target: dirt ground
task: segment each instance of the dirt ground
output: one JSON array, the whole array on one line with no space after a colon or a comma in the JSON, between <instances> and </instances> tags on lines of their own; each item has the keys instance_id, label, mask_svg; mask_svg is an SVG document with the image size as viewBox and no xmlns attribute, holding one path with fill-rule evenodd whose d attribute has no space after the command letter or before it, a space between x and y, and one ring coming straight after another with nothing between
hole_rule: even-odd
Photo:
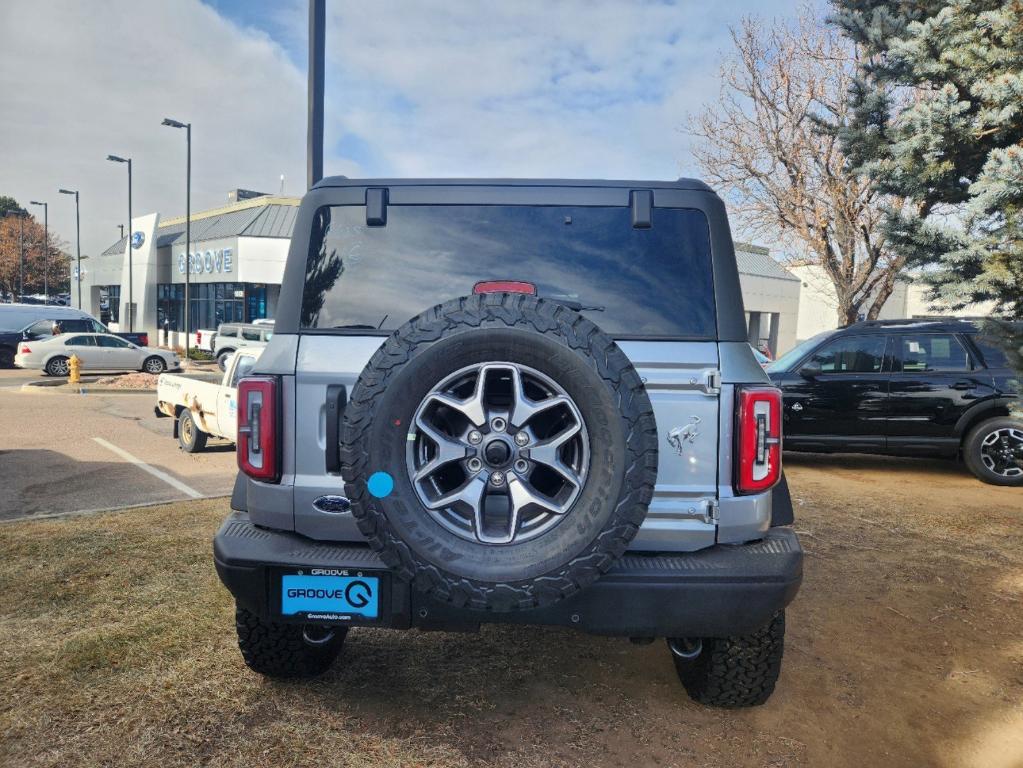
<instances>
[{"instance_id":1,"label":"dirt ground","mask_svg":"<svg viewBox=\"0 0 1023 768\"><path fill-rule=\"evenodd\" d=\"M556 630L491 626L477 635L352 631L340 662L323 679L291 683L267 682L244 669L234 644L230 599L212 572L209 541L224 512L224 501L196 501L102 516L0 524L0 764L6 766L126 765L367 766L951 766L1005 768L1023 766L1023 492L985 486L951 464L936 462L849 457L791 456L787 467L807 556L803 589L788 613L787 648L779 687L767 706L739 712L703 708L685 698L663 642L643 647Z\"/></svg>"}]
</instances>

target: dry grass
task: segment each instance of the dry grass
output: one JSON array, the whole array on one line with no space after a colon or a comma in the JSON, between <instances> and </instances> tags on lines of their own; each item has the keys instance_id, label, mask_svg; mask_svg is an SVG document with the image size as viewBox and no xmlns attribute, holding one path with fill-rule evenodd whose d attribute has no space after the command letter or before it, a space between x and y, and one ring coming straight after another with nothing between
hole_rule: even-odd
<instances>
[{"instance_id":1,"label":"dry grass","mask_svg":"<svg viewBox=\"0 0 1023 768\"><path fill-rule=\"evenodd\" d=\"M322 698L332 687L331 675L314 683L289 684L268 683L248 672L240 660L231 629L233 605L211 568L210 538L223 514L223 502L198 502L116 515L0 526L0 636L0 764L14 766L173 765L343 765L348 766L459 765L465 762L459 753L410 737L386 737L367 731L342 706L325 713Z\"/></svg>"}]
</instances>

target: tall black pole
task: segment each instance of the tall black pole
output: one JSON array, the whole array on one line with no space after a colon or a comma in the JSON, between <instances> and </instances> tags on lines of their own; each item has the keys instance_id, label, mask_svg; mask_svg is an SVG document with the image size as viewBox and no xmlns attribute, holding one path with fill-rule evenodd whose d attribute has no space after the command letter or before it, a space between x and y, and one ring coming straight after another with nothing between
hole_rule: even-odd
<instances>
[{"instance_id":1,"label":"tall black pole","mask_svg":"<svg viewBox=\"0 0 1023 768\"><path fill-rule=\"evenodd\" d=\"M79 193L76 189L75 193L76 213L76 245L78 288L77 286L78 304L78 308L83 310L82 302L81 281L82 283L81 264L80 239L80 220L79 197Z\"/></svg>"},{"instance_id":2,"label":"tall black pole","mask_svg":"<svg viewBox=\"0 0 1023 768\"><path fill-rule=\"evenodd\" d=\"M129 157L127 161L128 169L128 205L129 237L128 241L129 269L128 314L129 328L129 332L133 332L134 309L133 294L133 257L132 230L132 161Z\"/></svg>"},{"instance_id":3,"label":"tall black pole","mask_svg":"<svg viewBox=\"0 0 1023 768\"><path fill-rule=\"evenodd\" d=\"M44 202L44 257L43 261L44 293L44 304L48 305L48 262L50 257L48 242L48 203Z\"/></svg>"},{"instance_id":4,"label":"tall black pole","mask_svg":"<svg viewBox=\"0 0 1023 768\"><path fill-rule=\"evenodd\" d=\"M325 0L309 0L309 44L307 154L308 185L309 189L323 177L324 103L325 26Z\"/></svg>"},{"instance_id":5,"label":"tall black pole","mask_svg":"<svg viewBox=\"0 0 1023 768\"><path fill-rule=\"evenodd\" d=\"M186 333L185 346L185 355L186 363L189 359L190 331L190 277L191 265L190 242L190 194L191 172L191 123L186 123L186 237L185 302L185 329Z\"/></svg>"}]
</instances>

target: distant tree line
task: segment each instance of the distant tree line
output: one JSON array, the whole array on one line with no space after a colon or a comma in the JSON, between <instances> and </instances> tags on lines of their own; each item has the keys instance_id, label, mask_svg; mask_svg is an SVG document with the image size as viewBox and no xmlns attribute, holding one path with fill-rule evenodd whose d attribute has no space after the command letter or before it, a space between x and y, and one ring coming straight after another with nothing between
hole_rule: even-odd
<instances>
[{"instance_id":1,"label":"distant tree line","mask_svg":"<svg viewBox=\"0 0 1023 768\"><path fill-rule=\"evenodd\" d=\"M10 196L0 196L0 295L17 297L21 292L22 263L24 263L24 295L42 294L47 283L50 295L69 291L70 277L67 244L50 229L47 250L44 223Z\"/></svg>"}]
</instances>

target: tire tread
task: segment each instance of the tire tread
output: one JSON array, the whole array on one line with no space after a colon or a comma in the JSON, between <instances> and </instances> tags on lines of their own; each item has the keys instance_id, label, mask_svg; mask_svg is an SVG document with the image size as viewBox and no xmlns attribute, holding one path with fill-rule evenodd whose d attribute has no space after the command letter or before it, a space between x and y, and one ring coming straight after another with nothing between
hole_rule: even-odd
<instances>
[{"instance_id":1,"label":"tire tread","mask_svg":"<svg viewBox=\"0 0 1023 768\"><path fill-rule=\"evenodd\" d=\"M681 682L692 699L704 705L726 708L741 708L764 704L773 692L780 673L784 647L785 617L782 610L765 626L746 635L723 638L708 638L703 640L703 651L695 660L689 661L674 657L677 672Z\"/></svg>"},{"instance_id":2,"label":"tire tread","mask_svg":"<svg viewBox=\"0 0 1023 768\"><path fill-rule=\"evenodd\" d=\"M337 627L334 640L324 646L311 646L304 641L302 625L262 621L257 615L241 607L236 607L236 626L239 648L246 666L263 675L278 678L288 678L316 676L327 671L340 652L347 631L346 627Z\"/></svg>"}]
</instances>

